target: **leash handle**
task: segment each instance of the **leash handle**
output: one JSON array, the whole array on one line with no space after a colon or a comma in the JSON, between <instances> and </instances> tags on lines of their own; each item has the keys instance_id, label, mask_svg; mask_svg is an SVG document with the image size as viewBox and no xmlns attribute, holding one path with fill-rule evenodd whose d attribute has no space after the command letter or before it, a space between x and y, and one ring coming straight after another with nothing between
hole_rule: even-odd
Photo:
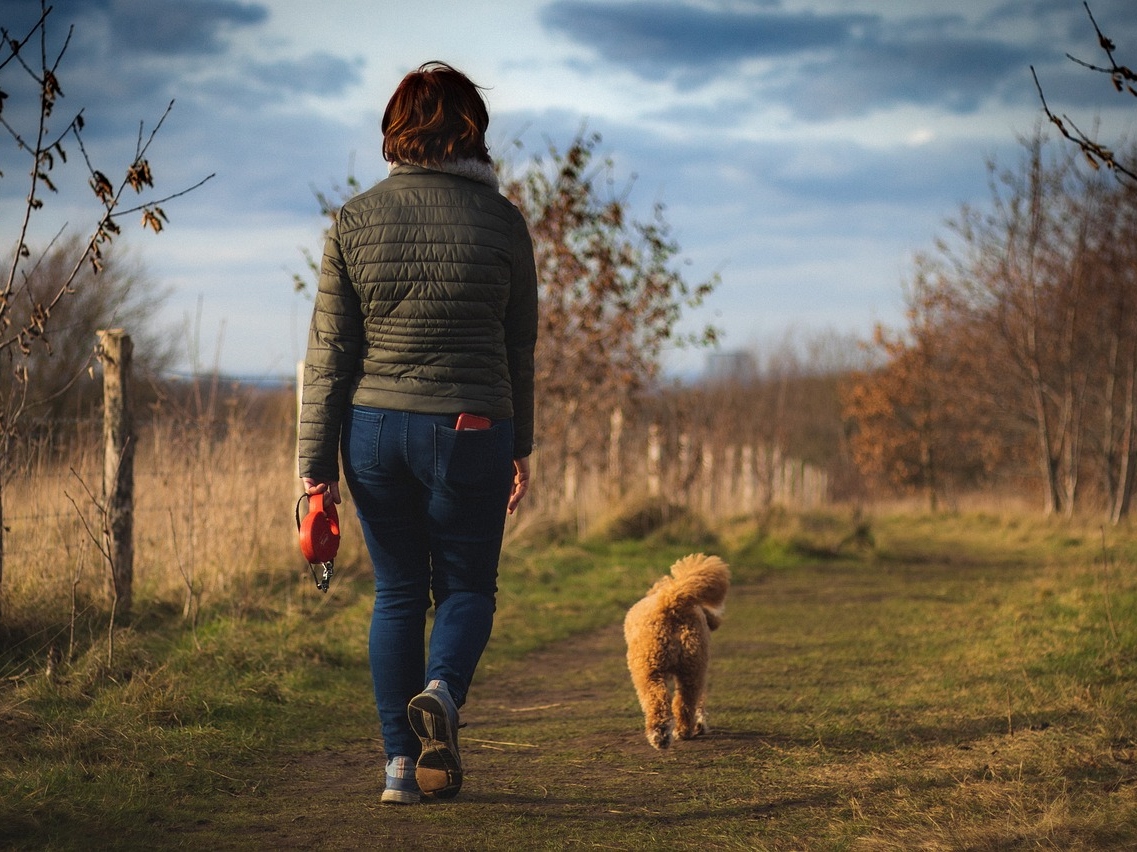
<instances>
[{"instance_id":1,"label":"leash handle","mask_svg":"<svg viewBox=\"0 0 1137 852\"><path fill-rule=\"evenodd\" d=\"M334 501L326 499L327 491L310 495L302 494L297 502L295 510L300 550L308 563L317 587L323 592L327 592L334 570L334 559L337 552L340 538L340 530L338 514ZM307 496L309 512L301 520L300 507ZM315 567L318 563L323 567L322 575L317 576Z\"/></svg>"}]
</instances>

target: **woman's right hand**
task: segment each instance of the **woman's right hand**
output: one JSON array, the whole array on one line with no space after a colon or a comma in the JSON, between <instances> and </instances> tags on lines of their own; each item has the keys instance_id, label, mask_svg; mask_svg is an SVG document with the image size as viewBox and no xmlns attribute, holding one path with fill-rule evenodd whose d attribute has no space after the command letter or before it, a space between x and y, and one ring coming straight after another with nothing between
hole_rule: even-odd
<instances>
[{"instance_id":1,"label":"woman's right hand","mask_svg":"<svg viewBox=\"0 0 1137 852\"><path fill-rule=\"evenodd\" d=\"M340 489L338 481L326 482L304 477L301 481L306 495L310 496L321 493L327 492L334 504L339 504L342 502L340 493Z\"/></svg>"}]
</instances>

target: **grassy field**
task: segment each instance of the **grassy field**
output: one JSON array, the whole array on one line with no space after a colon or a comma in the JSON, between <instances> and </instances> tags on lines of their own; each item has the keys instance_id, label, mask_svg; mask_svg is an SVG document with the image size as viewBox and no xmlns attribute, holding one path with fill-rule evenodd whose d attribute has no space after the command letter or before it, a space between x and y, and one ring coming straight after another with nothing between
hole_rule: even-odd
<instances>
[{"instance_id":1,"label":"grassy field","mask_svg":"<svg viewBox=\"0 0 1137 852\"><path fill-rule=\"evenodd\" d=\"M76 659L49 667L46 642L8 635L0 662L0 847L18 849L360 849L364 848L890 850L1137 849L1137 533L1085 524L974 514L933 517L899 513L857 520L835 513L745 520L711 533L685 521L654 530L626 522L585 542L523 527L512 534L503 563L497 628L464 714L465 786L457 801L402 808L379 805L381 755L365 657L370 585L365 566L349 560L326 598L297 572L265 572L236 604L215 603L189 624L176 603L141 600L133 622L116 630L112 655L96 615L81 620ZM715 551L731 561L735 578L723 627L714 636L708 736L659 753L648 747L623 660L622 613L676 557L693 550Z\"/></svg>"}]
</instances>

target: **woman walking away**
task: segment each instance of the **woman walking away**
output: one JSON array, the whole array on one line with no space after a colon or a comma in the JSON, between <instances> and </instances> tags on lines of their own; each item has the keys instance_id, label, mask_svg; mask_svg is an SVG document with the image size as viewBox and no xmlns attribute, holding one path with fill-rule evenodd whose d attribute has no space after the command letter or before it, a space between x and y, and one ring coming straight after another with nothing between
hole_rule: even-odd
<instances>
[{"instance_id":1,"label":"woman walking away","mask_svg":"<svg viewBox=\"0 0 1137 852\"><path fill-rule=\"evenodd\" d=\"M527 490L533 435L533 356L537 333L537 283L531 239L521 212L500 194L485 138L489 115L478 87L450 65L433 61L406 76L393 94L382 119L383 151L390 175L342 206L326 242L308 340L300 432L300 474L306 494L326 492L339 503L339 455L374 569L376 591L369 641L369 656L386 757L384 802L413 803L423 794L444 799L458 794L463 776L457 733L459 716L492 626L505 515L514 511ZM434 622L427 645L426 616L433 600Z\"/></svg>"}]
</instances>

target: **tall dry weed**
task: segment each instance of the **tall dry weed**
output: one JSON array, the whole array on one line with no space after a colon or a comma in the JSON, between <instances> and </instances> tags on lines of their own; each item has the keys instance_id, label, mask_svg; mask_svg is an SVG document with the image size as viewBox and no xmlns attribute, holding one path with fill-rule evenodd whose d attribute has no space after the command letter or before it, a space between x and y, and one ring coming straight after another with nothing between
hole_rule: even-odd
<instances>
[{"instance_id":1,"label":"tall dry weed","mask_svg":"<svg viewBox=\"0 0 1137 852\"><path fill-rule=\"evenodd\" d=\"M240 601L256 595L266 580L304 567L296 546L293 508L299 491L296 475L294 427L287 415L259 417L233 404L221 416L166 412L139 426L134 489L135 597L177 602L187 617L193 617L201 606L228 600ZM97 422L73 429L66 440L42 440L28 444L4 486L5 564L2 590L5 622L58 623L66 614L110 607L109 570L101 553L102 450Z\"/></svg>"}]
</instances>

